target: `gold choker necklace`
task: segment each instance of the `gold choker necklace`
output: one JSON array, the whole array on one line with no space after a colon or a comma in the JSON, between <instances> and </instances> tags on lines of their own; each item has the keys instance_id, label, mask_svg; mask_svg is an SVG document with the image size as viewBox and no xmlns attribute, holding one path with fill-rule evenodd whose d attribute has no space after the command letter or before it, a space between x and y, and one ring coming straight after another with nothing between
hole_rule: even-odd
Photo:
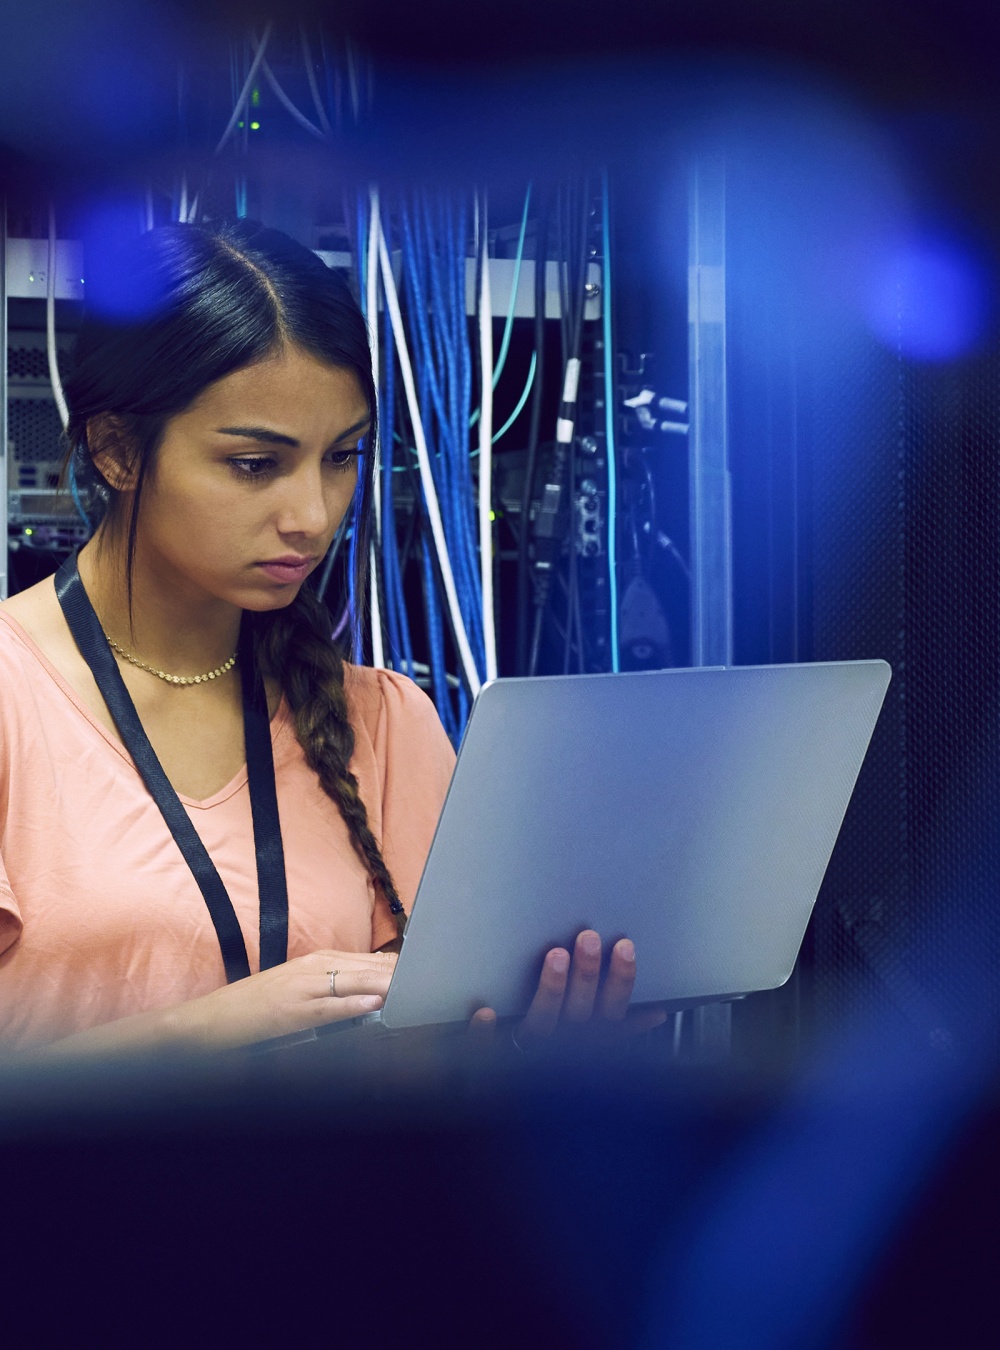
<instances>
[{"instance_id":1,"label":"gold choker necklace","mask_svg":"<svg viewBox=\"0 0 1000 1350\"><path fill-rule=\"evenodd\" d=\"M213 680L227 673L235 665L238 653L234 653L224 664L205 674L192 677L183 677L169 674L144 663L121 647L105 633L106 638L111 648L124 659L132 665L174 685L187 686Z\"/></svg>"}]
</instances>

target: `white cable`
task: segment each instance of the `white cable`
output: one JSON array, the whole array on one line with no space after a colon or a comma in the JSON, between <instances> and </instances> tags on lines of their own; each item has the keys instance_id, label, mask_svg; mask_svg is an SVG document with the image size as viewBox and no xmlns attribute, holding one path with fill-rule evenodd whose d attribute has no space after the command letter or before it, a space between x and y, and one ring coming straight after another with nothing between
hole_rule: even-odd
<instances>
[{"instance_id":1,"label":"white cable","mask_svg":"<svg viewBox=\"0 0 1000 1350\"><path fill-rule=\"evenodd\" d=\"M332 138L333 131L321 98L315 75L312 59L312 55L307 36L305 25L300 23L300 37L308 83L321 128L324 133L328 138Z\"/></svg>"},{"instance_id":2,"label":"white cable","mask_svg":"<svg viewBox=\"0 0 1000 1350\"><path fill-rule=\"evenodd\" d=\"M353 117L355 122L359 121L360 107L360 94L351 41L345 37L345 54L347 67L349 92Z\"/></svg>"},{"instance_id":3,"label":"white cable","mask_svg":"<svg viewBox=\"0 0 1000 1350\"><path fill-rule=\"evenodd\" d=\"M380 264L386 303L391 324L413 430L419 470L427 512L453 627L455 639L468 688L473 697L479 692L480 682L460 609L452 570L445 540L439 505L431 468L400 309L397 291L383 232L380 227L378 243Z\"/></svg>"},{"instance_id":4,"label":"white cable","mask_svg":"<svg viewBox=\"0 0 1000 1350\"><path fill-rule=\"evenodd\" d=\"M266 58L262 63L261 69L277 98L293 118L307 131L315 137L322 140L326 139L324 132L302 113L287 94L276 78Z\"/></svg>"},{"instance_id":5,"label":"white cable","mask_svg":"<svg viewBox=\"0 0 1000 1350\"><path fill-rule=\"evenodd\" d=\"M180 197L178 211L178 219L179 223L187 223L188 207L188 195L187 176L185 171L181 176L181 182Z\"/></svg>"},{"instance_id":6,"label":"white cable","mask_svg":"<svg viewBox=\"0 0 1000 1350\"><path fill-rule=\"evenodd\" d=\"M497 678L497 666L493 582L492 470L493 393L493 354L492 309L488 249L487 202L484 192L480 232L480 268L479 325L482 397L479 424L479 481L478 504L482 605L487 681Z\"/></svg>"},{"instance_id":7,"label":"white cable","mask_svg":"<svg viewBox=\"0 0 1000 1350\"><path fill-rule=\"evenodd\" d=\"M378 188L372 185L369 192L370 204L366 285L366 313L374 385L377 399L380 387L380 369L378 323L378 250L381 231ZM380 471L380 434L372 448L374 463L376 539L381 542L382 516L381 494L378 490ZM379 428L382 422L380 416L378 420Z\"/></svg>"},{"instance_id":8,"label":"white cable","mask_svg":"<svg viewBox=\"0 0 1000 1350\"><path fill-rule=\"evenodd\" d=\"M366 315L376 402L379 398L380 380L378 318L378 242L380 231L379 197L377 187L371 186L370 191L370 207L366 288ZM376 543L380 543L382 527L380 477L380 431L371 445L372 471L375 511L375 539L371 544L370 567L370 611L371 615L373 666L384 669L385 661L378 589L376 557ZM381 418L376 417L376 425L380 428Z\"/></svg>"},{"instance_id":9,"label":"white cable","mask_svg":"<svg viewBox=\"0 0 1000 1350\"><path fill-rule=\"evenodd\" d=\"M229 121L215 149L215 154L220 153L232 135L244 110L269 42L274 21L267 22L247 76Z\"/></svg>"},{"instance_id":10,"label":"white cable","mask_svg":"<svg viewBox=\"0 0 1000 1350\"><path fill-rule=\"evenodd\" d=\"M370 546L369 569L370 608L372 641L372 664L374 668L385 668L385 659L378 589L376 554L374 540Z\"/></svg>"},{"instance_id":11,"label":"white cable","mask_svg":"<svg viewBox=\"0 0 1000 1350\"><path fill-rule=\"evenodd\" d=\"M50 201L48 223L48 246L46 288L46 341L49 373L54 400L64 429L68 426L69 415L58 366L58 355L56 339L55 310L57 247L56 224L54 206Z\"/></svg>"}]
</instances>

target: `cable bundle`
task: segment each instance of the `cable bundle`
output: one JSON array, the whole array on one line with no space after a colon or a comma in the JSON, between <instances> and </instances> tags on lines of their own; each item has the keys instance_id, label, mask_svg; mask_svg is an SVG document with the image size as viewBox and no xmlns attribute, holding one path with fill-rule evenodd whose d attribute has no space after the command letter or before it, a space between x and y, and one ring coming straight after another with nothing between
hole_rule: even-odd
<instances>
[{"instance_id":1,"label":"cable bundle","mask_svg":"<svg viewBox=\"0 0 1000 1350\"><path fill-rule=\"evenodd\" d=\"M435 212L423 193L412 203L403 205L400 215L402 259L418 399L423 414L432 474L441 508L446 546L452 564L459 607L480 680L486 676L486 643L479 572L469 434L472 367L465 303L465 241L467 221L466 207L441 199ZM463 726L467 712L466 691L460 690L458 720Z\"/></svg>"},{"instance_id":2,"label":"cable bundle","mask_svg":"<svg viewBox=\"0 0 1000 1350\"><path fill-rule=\"evenodd\" d=\"M375 546L371 566L372 659L413 675L427 672L441 719L454 741L461 738L471 701L483 681L497 674L492 588L493 572L492 446L515 422L535 387L525 493L529 506L538 438L545 293L545 228L539 231L534 349L522 394L500 430L493 433L493 394L507 359L528 222L530 191L524 202L508 313L495 366L493 359L493 324L484 201L417 191L385 211L374 190L351 210L358 281L373 339L373 361L380 383L380 460ZM534 669L550 577L557 575L568 599L561 666L569 669L571 647L577 648L577 668L583 669L583 632L571 520L575 483L575 424L591 198L585 184L556 200L556 245L567 261L560 268L564 376L552 467L564 522L545 576L535 575L535 619L531 658L521 668ZM414 663L413 604L418 576L426 630L427 668ZM532 523L522 509L518 545L523 587L528 535L533 530L536 574L545 551L536 538L544 512ZM413 501L413 512L400 513L396 496L404 485ZM475 294L475 325L469 325L467 288ZM379 281L384 295L384 312L379 312ZM457 658L457 675L447 668Z\"/></svg>"}]
</instances>

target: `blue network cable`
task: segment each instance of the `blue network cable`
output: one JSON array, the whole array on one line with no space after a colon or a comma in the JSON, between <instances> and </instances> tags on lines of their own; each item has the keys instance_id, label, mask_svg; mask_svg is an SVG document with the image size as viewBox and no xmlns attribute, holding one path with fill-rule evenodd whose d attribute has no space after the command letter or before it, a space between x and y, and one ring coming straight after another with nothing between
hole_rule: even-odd
<instances>
[{"instance_id":1,"label":"blue network cable","mask_svg":"<svg viewBox=\"0 0 1000 1350\"><path fill-rule=\"evenodd\" d=\"M396 669L403 649L396 602L394 563L398 564L393 493L393 454L392 415L394 392L394 357L390 324L386 326L382 366L382 387L380 391L380 434L381 448L380 461L381 481L375 484L375 489L381 496L381 515L382 521L381 550L384 596L383 607L389 647L389 663Z\"/></svg>"},{"instance_id":2,"label":"blue network cable","mask_svg":"<svg viewBox=\"0 0 1000 1350\"><path fill-rule=\"evenodd\" d=\"M401 234L411 353L418 396L431 455L431 467L442 513L446 543L452 556L463 621L469 613L466 592L454 555L455 529L453 479L454 457L450 452L450 420L447 413L447 385L451 364L443 331L427 318L432 293L430 244L417 215L404 207L401 217ZM443 724L454 740L462 728L457 724L444 661L444 620L438 580L425 532L421 535L420 554L432 690ZM391 400L394 396L394 373L386 392L386 471L383 483L383 501L386 507L383 518L383 578L391 641L409 646L401 573L395 544L392 460ZM411 663L412 652L404 652Z\"/></svg>"},{"instance_id":3,"label":"blue network cable","mask_svg":"<svg viewBox=\"0 0 1000 1350\"><path fill-rule=\"evenodd\" d=\"M466 305L466 238L469 222L469 204L459 196L419 194L402 204L399 219L406 307L405 320L416 389L458 605L477 667L485 674L485 637L483 625L476 490L470 441L473 359ZM412 670L412 651L403 590L404 561L399 557L394 498L399 473L411 471L396 461L393 408L397 393L392 335L387 331L383 364L383 417L381 498L383 527L380 556L386 629L395 665L400 659ZM441 584L424 519L418 536L418 555L427 628L432 692L446 731L456 741L464 730L470 703L467 689L460 682L456 693L445 668L445 614ZM523 392L507 422L493 435L496 441L514 424L531 392L538 364L534 355ZM509 346L515 289L493 380L496 384ZM522 259L531 191L524 204L518 248L518 267ZM358 240L365 238L365 204L358 202ZM365 252L359 248L359 275L364 288ZM404 444L402 454L412 453Z\"/></svg>"},{"instance_id":4,"label":"blue network cable","mask_svg":"<svg viewBox=\"0 0 1000 1350\"><path fill-rule=\"evenodd\" d=\"M429 659L431 678L437 708L446 732L452 740L456 740L457 728L450 698L444 661L442 619L438 605L437 590L429 541L425 533L421 540L421 556L426 624L428 633Z\"/></svg>"},{"instance_id":5,"label":"blue network cable","mask_svg":"<svg viewBox=\"0 0 1000 1350\"><path fill-rule=\"evenodd\" d=\"M362 622L361 617L366 597L356 595L355 580L357 555L358 527L361 505L362 478L359 474L352 504L352 525L348 561L348 602L352 640L352 661L356 664L363 664ZM364 314L366 306L367 284L367 252L364 245L367 234L367 219L366 198L359 191L356 202L357 262L360 302Z\"/></svg>"},{"instance_id":6,"label":"blue network cable","mask_svg":"<svg viewBox=\"0 0 1000 1350\"><path fill-rule=\"evenodd\" d=\"M478 641L477 659L481 676L485 674L485 640L482 619L482 598L479 566L476 491L472 477L469 438L469 414L472 386L472 365L466 309L466 274L465 243L467 218L465 203L461 201L455 212L449 203L445 204L442 234L445 240L444 273L441 285L447 296L446 313L450 316L455 364L454 377L458 403L453 412L457 483L456 487L457 546L462 557L467 580L468 604L472 626Z\"/></svg>"},{"instance_id":7,"label":"blue network cable","mask_svg":"<svg viewBox=\"0 0 1000 1350\"><path fill-rule=\"evenodd\" d=\"M348 558L348 610L352 642L352 661L359 665L363 663L363 649L361 639L361 626L359 620L359 611L355 585L355 574L357 555L358 524L361 498L361 482L360 477L352 501L352 522Z\"/></svg>"},{"instance_id":8,"label":"blue network cable","mask_svg":"<svg viewBox=\"0 0 1000 1350\"><path fill-rule=\"evenodd\" d=\"M383 368L383 415L386 423L381 432L382 451L382 553L386 616L394 662L401 657L404 671L412 677L413 663L411 639L402 586L402 577L398 549L393 488L393 432L395 397L395 351L391 325L386 323Z\"/></svg>"},{"instance_id":9,"label":"blue network cable","mask_svg":"<svg viewBox=\"0 0 1000 1350\"><path fill-rule=\"evenodd\" d=\"M450 392L460 381L461 356L455 351L453 304L448 303L439 268L449 265L447 245L443 256L432 247L433 228L428 213L417 208L411 213L405 206L402 213L404 266L410 301L414 361L418 371L418 388L426 414L425 431L432 431L428 439L436 447L431 462L441 507L447 545L453 568L460 609L479 667L486 665L478 581L478 566L468 548L468 525L471 482L468 471L468 447L465 419L457 416ZM464 325L464 292L462 318Z\"/></svg>"},{"instance_id":10,"label":"blue network cable","mask_svg":"<svg viewBox=\"0 0 1000 1350\"><path fill-rule=\"evenodd\" d=\"M494 369L492 385L496 389L505 366L511 338L523 257L531 193L530 183L526 193L515 259L515 265L509 303L501 345ZM470 426L478 422L481 410L474 409L470 419ZM527 391L523 396L515 414L519 413L527 396ZM494 444L503 431L493 436ZM513 417L505 426L504 432L514 419Z\"/></svg>"},{"instance_id":11,"label":"blue network cable","mask_svg":"<svg viewBox=\"0 0 1000 1350\"><path fill-rule=\"evenodd\" d=\"M90 520L80 496L74 460L71 456L69 463L68 474L68 484L74 505L83 524L90 528Z\"/></svg>"}]
</instances>

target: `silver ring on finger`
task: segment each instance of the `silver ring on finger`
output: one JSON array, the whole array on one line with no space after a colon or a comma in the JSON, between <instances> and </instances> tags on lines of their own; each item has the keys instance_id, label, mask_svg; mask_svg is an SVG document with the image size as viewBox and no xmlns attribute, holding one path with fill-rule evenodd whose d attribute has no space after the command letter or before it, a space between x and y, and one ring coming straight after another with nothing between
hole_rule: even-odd
<instances>
[{"instance_id":1,"label":"silver ring on finger","mask_svg":"<svg viewBox=\"0 0 1000 1350\"><path fill-rule=\"evenodd\" d=\"M329 976L329 992L331 997L336 997L337 993L335 984L336 976L340 973L339 970L332 970L327 972Z\"/></svg>"}]
</instances>

